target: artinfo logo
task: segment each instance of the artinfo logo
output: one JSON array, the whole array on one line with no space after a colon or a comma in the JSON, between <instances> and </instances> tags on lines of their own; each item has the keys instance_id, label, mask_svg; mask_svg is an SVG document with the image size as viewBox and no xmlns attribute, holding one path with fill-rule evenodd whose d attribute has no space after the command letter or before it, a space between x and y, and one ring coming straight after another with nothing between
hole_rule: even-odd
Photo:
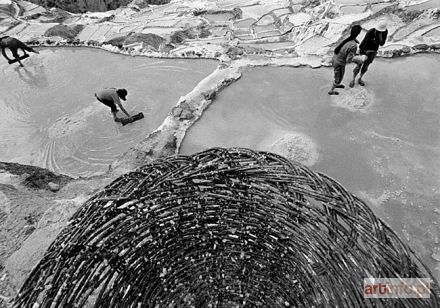
<instances>
[{"instance_id":1,"label":"artinfo logo","mask_svg":"<svg viewBox=\"0 0 440 308\"><path fill-rule=\"evenodd\" d=\"M364 289L363 287L364 298L430 298L430 286L431 280L428 278L365 278L364 281Z\"/></svg>"}]
</instances>

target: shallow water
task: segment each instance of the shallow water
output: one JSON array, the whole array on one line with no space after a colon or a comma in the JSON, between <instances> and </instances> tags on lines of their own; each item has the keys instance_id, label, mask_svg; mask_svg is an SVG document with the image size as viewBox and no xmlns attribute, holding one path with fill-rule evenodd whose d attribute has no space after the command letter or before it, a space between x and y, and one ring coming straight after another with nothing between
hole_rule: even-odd
<instances>
[{"instance_id":1,"label":"shallow water","mask_svg":"<svg viewBox=\"0 0 440 308\"><path fill-rule=\"evenodd\" d=\"M41 49L39 55L32 54L30 58L24 61L25 67L21 68L16 64L9 65L2 59L0 63L0 90L2 94L0 98L0 161L11 161L45 167L58 172L76 176L86 176L106 171L109 165L116 157L141 140L158 127L179 98L192 90L198 82L211 73L217 65L215 61L154 59L118 55L99 50L80 48ZM97 101L93 93L104 87L126 87L129 93L123 105L130 114L144 112L144 119L123 127L112 120L110 109Z\"/></svg>"},{"instance_id":2,"label":"shallow water","mask_svg":"<svg viewBox=\"0 0 440 308\"><path fill-rule=\"evenodd\" d=\"M435 55L422 55L391 60L375 60L365 78L367 86L341 90L341 95L332 97L327 94L332 78L332 69L326 68L313 70L309 68L256 68L245 71L241 79L218 94L213 104L209 106L204 115L188 132L181 149L181 153L192 153L213 146L239 146L290 154L317 171L325 173L342 183L347 189L369 203L377 214L393 227L395 231L417 251L424 261L440 279L440 261L440 191L440 79L438 73L440 66L440 57ZM345 82L347 86L352 67L347 68ZM286 139L292 142L282 148Z\"/></svg>"}]
</instances>

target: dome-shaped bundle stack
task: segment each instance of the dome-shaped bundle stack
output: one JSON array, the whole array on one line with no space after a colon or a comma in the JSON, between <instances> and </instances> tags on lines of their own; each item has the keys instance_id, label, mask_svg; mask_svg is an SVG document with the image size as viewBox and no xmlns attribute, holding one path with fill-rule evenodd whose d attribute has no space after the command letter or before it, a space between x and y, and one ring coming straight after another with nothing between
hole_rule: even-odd
<instances>
[{"instance_id":1,"label":"dome-shaped bundle stack","mask_svg":"<svg viewBox=\"0 0 440 308\"><path fill-rule=\"evenodd\" d=\"M363 298L363 278L368 277L433 277L406 245L402 243L393 231L374 215L366 204L348 192L339 184L326 176L273 154L237 148L227 149L214 148L191 156L179 155L157 160L117 179L83 205L74 216L27 279L15 301L15 307L31 307L36 303L41 307L237 307L385 307L438 307L438 295L432 294L430 299L382 299L368 300ZM438 290L438 286L434 281L433 289Z\"/></svg>"}]
</instances>

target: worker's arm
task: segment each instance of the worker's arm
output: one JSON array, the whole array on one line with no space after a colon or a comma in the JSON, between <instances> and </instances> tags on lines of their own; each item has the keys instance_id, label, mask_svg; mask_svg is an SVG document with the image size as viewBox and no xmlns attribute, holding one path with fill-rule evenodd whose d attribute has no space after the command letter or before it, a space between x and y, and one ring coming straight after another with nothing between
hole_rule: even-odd
<instances>
[{"instance_id":1,"label":"worker's arm","mask_svg":"<svg viewBox=\"0 0 440 308\"><path fill-rule=\"evenodd\" d=\"M372 38L374 34L375 29L373 28L369 30L368 30L364 38L360 44L359 47L361 55L362 54L366 52L367 45L368 43Z\"/></svg>"},{"instance_id":2,"label":"worker's arm","mask_svg":"<svg viewBox=\"0 0 440 308\"><path fill-rule=\"evenodd\" d=\"M379 45L382 46L385 44L387 37L388 31L387 29L383 34L382 32L380 36L379 37Z\"/></svg>"},{"instance_id":3,"label":"worker's arm","mask_svg":"<svg viewBox=\"0 0 440 308\"><path fill-rule=\"evenodd\" d=\"M348 63L352 62L353 58L356 54L357 50L357 46L355 45L349 49L347 53L346 62Z\"/></svg>"},{"instance_id":4,"label":"worker's arm","mask_svg":"<svg viewBox=\"0 0 440 308\"><path fill-rule=\"evenodd\" d=\"M128 118L130 116L127 111L128 110L124 110L126 109L122 106L121 102L118 103L119 108L121 108L122 112L126 114Z\"/></svg>"},{"instance_id":5,"label":"worker's arm","mask_svg":"<svg viewBox=\"0 0 440 308\"><path fill-rule=\"evenodd\" d=\"M130 116L123 106L122 105L122 104L118 95L115 91L113 95L112 93L113 101L114 103L119 106L119 107L127 116L128 117Z\"/></svg>"}]
</instances>

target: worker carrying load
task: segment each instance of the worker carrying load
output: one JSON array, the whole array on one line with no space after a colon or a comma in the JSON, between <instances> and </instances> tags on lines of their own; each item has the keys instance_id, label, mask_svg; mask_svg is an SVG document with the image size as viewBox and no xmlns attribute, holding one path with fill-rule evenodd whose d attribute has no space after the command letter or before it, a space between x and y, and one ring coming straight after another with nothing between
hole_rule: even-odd
<instances>
[{"instance_id":1,"label":"worker carrying load","mask_svg":"<svg viewBox=\"0 0 440 308\"><path fill-rule=\"evenodd\" d=\"M108 89L103 89L94 94L98 101L111 108L111 112L113 116L115 122L120 122L124 125L135 121L143 118L143 113L135 114L137 115L131 116L124 108L120 100L126 101L126 97L128 93L126 89L106 88ZM127 118L119 118L117 115L118 107L124 112Z\"/></svg>"},{"instance_id":2,"label":"worker carrying load","mask_svg":"<svg viewBox=\"0 0 440 308\"><path fill-rule=\"evenodd\" d=\"M0 38L0 46L3 57L7 59L9 64L11 64L17 62L23 67L23 63L20 61L30 56L26 53L26 51L36 53L38 54L39 52L28 46L26 44L15 38L7 36L5 36ZM15 59L10 59L6 54L6 48L10 49L14 58ZM19 56L18 51L19 48L24 54L21 56Z\"/></svg>"},{"instance_id":3,"label":"worker carrying load","mask_svg":"<svg viewBox=\"0 0 440 308\"><path fill-rule=\"evenodd\" d=\"M359 63L363 63L367 57L364 55L360 56L356 56L357 52L357 46L358 42L356 39L360 33L363 28L359 25L352 25L350 32L350 36L344 40L335 48L332 63L334 70L334 81L332 85L331 90L327 93L330 95L337 95L340 93L334 90L337 88L345 88L342 82L345 72L345 68L346 64L352 62Z\"/></svg>"}]
</instances>

